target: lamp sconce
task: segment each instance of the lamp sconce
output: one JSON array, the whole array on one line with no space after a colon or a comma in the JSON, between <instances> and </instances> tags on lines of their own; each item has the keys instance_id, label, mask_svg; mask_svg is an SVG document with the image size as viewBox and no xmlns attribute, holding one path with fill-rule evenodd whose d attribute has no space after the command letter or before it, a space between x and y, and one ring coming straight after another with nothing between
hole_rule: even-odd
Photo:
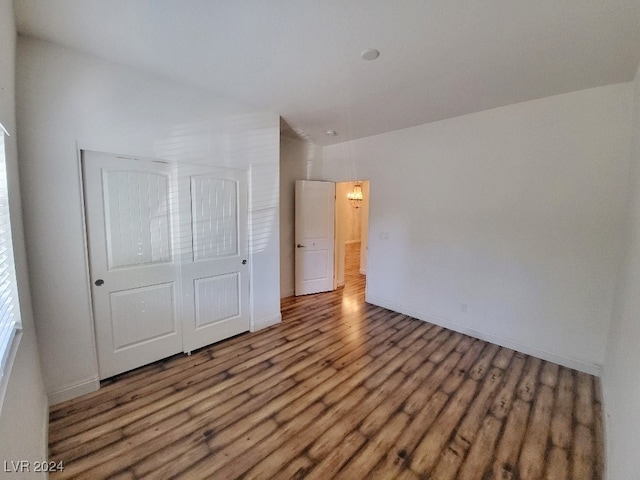
<instances>
[{"instance_id":1,"label":"lamp sconce","mask_svg":"<svg viewBox=\"0 0 640 480\"><path fill-rule=\"evenodd\" d=\"M363 199L363 195L361 186L361 182L356 182L354 186L353 191L348 193L347 197L352 206L357 209L361 206Z\"/></svg>"}]
</instances>

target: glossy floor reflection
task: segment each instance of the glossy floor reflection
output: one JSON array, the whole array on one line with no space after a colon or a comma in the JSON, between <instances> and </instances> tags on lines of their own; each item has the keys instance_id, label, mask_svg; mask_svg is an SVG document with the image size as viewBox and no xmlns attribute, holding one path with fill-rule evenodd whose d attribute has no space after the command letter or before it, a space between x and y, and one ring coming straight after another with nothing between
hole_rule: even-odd
<instances>
[{"instance_id":1,"label":"glossy floor reflection","mask_svg":"<svg viewBox=\"0 0 640 480\"><path fill-rule=\"evenodd\" d=\"M594 377L432 325L364 302L365 279L350 265L346 286L332 292L282 300L283 323L258 332L241 335L200 350L189 357L179 355L123 375L103 385L100 391L51 408L50 460L66 462L64 472L52 474L51 478L105 478L270 479L275 478L336 479L600 479L603 471L602 418L598 382Z\"/></svg>"}]
</instances>

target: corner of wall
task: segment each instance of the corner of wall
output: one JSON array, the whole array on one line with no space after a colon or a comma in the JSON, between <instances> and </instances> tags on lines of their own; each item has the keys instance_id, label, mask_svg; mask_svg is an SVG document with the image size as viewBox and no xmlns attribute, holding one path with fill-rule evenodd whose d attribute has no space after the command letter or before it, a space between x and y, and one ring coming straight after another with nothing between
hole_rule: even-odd
<instances>
[{"instance_id":1,"label":"corner of wall","mask_svg":"<svg viewBox=\"0 0 640 480\"><path fill-rule=\"evenodd\" d=\"M637 414L637 404L640 399L639 391L640 385L635 374L640 358L635 340L640 332L638 321L638 314L640 287L640 279L637 274L640 263L640 66L636 72L633 84L630 161L627 178L630 186L627 200L623 247L619 264L606 346L604 364L602 368L601 381L603 416L603 426L605 442L605 478L635 478L640 467L640 461L634 449L640 440L639 432L640 418Z\"/></svg>"},{"instance_id":2,"label":"corner of wall","mask_svg":"<svg viewBox=\"0 0 640 480\"><path fill-rule=\"evenodd\" d=\"M590 363L578 359L556 354L534 346L529 345L493 334L464 326L454 322L449 319L412 309L403 305L370 295L366 293L366 302L434 324L456 332L460 333L507 348L570 368L596 376L600 376L601 372L602 366L598 364Z\"/></svg>"},{"instance_id":3,"label":"corner of wall","mask_svg":"<svg viewBox=\"0 0 640 480\"><path fill-rule=\"evenodd\" d=\"M252 323L250 331L255 332L264 329L282 322L282 316L279 312L278 314L265 318L255 321Z\"/></svg>"},{"instance_id":4,"label":"corner of wall","mask_svg":"<svg viewBox=\"0 0 640 480\"><path fill-rule=\"evenodd\" d=\"M100 382L98 377L90 379L68 386L56 391L48 393L49 405L55 405L81 396L98 390L100 387Z\"/></svg>"},{"instance_id":5,"label":"corner of wall","mask_svg":"<svg viewBox=\"0 0 640 480\"><path fill-rule=\"evenodd\" d=\"M23 459L33 461L44 461L47 457L48 406L42 376L33 317L32 304L24 243L23 217L20 191L16 117L16 32L13 1L0 2L0 86L3 93L0 97L0 119L12 135L5 144L6 150L7 176L11 209L11 224L20 309L22 319L23 333L17 348L13 365L10 371L0 417L0 451L6 460ZM32 474L40 478L46 478L46 472L40 475Z\"/></svg>"}]
</instances>

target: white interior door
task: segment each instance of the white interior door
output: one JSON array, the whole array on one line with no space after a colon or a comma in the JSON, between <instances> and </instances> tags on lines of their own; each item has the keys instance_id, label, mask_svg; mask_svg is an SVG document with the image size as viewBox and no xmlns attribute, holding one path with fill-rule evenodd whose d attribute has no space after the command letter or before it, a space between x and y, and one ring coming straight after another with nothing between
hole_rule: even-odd
<instances>
[{"instance_id":1,"label":"white interior door","mask_svg":"<svg viewBox=\"0 0 640 480\"><path fill-rule=\"evenodd\" d=\"M183 351L187 352L248 330L250 326L249 292L247 182L246 171L174 164L162 161L125 158L103 153L83 152L83 167L90 270L100 378L106 378Z\"/></svg>"},{"instance_id":2,"label":"white interior door","mask_svg":"<svg viewBox=\"0 0 640 480\"><path fill-rule=\"evenodd\" d=\"M299 180L295 185L295 295L302 295L334 290L334 247L335 227L334 223L335 211L335 184L330 182Z\"/></svg>"},{"instance_id":3,"label":"white interior door","mask_svg":"<svg viewBox=\"0 0 640 480\"><path fill-rule=\"evenodd\" d=\"M183 323L184 351L188 352L243 332L250 330L247 198L247 173L241 170L179 165L178 170L180 201L180 221L181 243L185 247L181 249L181 275L183 291Z\"/></svg>"},{"instance_id":4,"label":"white interior door","mask_svg":"<svg viewBox=\"0 0 640 480\"><path fill-rule=\"evenodd\" d=\"M160 359L182 351L181 325L179 319L181 290L174 242L175 224L172 201L176 186L171 165L161 162L119 158L112 155L92 152L83 152L83 162L85 186L85 200L96 339L100 377L105 378Z\"/></svg>"}]
</instances>

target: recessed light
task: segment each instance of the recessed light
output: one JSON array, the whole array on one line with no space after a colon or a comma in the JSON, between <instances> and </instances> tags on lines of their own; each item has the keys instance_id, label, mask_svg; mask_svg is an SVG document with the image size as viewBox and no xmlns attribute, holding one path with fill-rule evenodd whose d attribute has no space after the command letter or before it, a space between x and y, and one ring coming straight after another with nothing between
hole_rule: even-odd
<instances>
[{"instance_id":1,"label":"recessed light","mask_svg":"<svg viewBox=\"0 0 640 480\"><path fill-rule=\"evenodd\" d=\"M330 130L326 130L325 133L328 136L336 136L337 134L338 133L334 130L328 129Z\"/></svg>"},{"instance_id":2,"label":"recessed light","mask_svg":"<svg viewBox=\"0 0 640 480\"><path fill-rule=\"evenodd\" d=\"M361 58L365 60L374 60L378 58L380 54L379 50L373 49L366 49L361 52Z\"/></svg>"}]
</instances>

